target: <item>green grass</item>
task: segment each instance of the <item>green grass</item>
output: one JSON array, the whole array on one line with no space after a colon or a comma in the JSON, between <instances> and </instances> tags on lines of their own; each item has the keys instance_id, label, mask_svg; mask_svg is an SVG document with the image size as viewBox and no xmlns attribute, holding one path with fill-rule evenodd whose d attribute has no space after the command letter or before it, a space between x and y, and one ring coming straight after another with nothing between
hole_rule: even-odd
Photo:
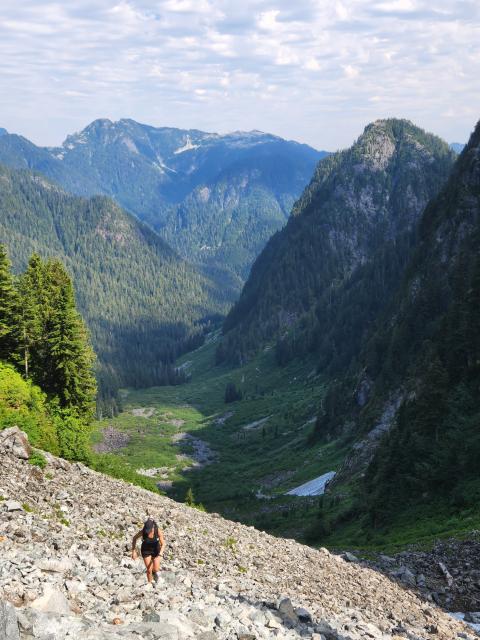
<instances>
[{"instance_id":1,"label":"green grass","mask_svg":"<svg viewBox=\"0 0 480 640\"><path fill-rule=\"evenodd\" d=\"M127 389L122 392L124 412L116 418L103 420L95 424L92 444L100 442L102 429L109 426L129 434L130 440L125 447L109 454L96 456L96 469L105 458L118 464L117 478L124 472L126 479L155 485L156 479L139 479L134 470L141 468L168 468L168 479L174 483L169 495L183 502L190 487L196 500L209 511L217 511L233 519L251 523L278 534L287 532L298 537L309 523L305 518L305 504L315 514L311 501L283 495L286 491L325 472L339 468L346 450L337 442L311 446L306 443L325 389L315 374L314 362L296 362L285 368L275 367L273 351L268 349L243 367L234 370L214 365L215 337L213 333L202 347L182 357L176 365L185 367L192 379L185 385L170 387L156 387L140 390ZM216 456L215 462L200 469L191 470L191 446L176 447L171 438L178 431L186 432L206 442ZM231 381L242 391L243 399L226 405L224 401L225 386ZM138 408L155 409L149 418L132 415L132 410ZM257 491L267 495L269 499L256 498ZM178 453L186 455L188 460L178 460ZM264 419L258 426L248 426Z\"/></svg>"},{"instance_id":2,"label":"green grass","mask_svg":"<svg viewBox=\"0 0 480 640\"><path fill-rule=\"evenodd\" d=\"M468 535L469 530L480 529L480 511L475 509L454 512L446 505L428 505L404 510L403 515L390 523L388 529L371 530L361 516L351 515L357 478L352 478L350 484L337 487L323 500L317 497L301 498L285 495L286 491L326 472L339 469L349 450L349 443L339 440L326 443L308 444L308 437L325 390L312 361L294 362L284 368L275 367L273 351L268 349L244 366L233 370L214 364L215 334L197 350L182 357L176 365L185 367L192 377L187 384L171 387L156 387L140 390L127 389L122 391L124 412L117 417L96 422L91 444L100 442L102 429L109 426L129 435L130 439L125 447L109 454L94 454L93 467L156 492L158 479L136 474L138 468L165 468L166 479L174 483L168 493L177 500L184 501L190 488L197 504L227 517L279 535L333 548L357 549L364 553L379 550L394 552L413 544L428 546L434 538ZM192 446L180 448L171 439L179 430L205 441L216 454L215 462L199 469L192 469ZM225 386L232 381L243 394L241 401L224 404ZM132 409L153 408L153 414L149 418L132 415ZM262 419L261 425L245 428ZM321 501L323 517L319 519Z\"/></svg>"},{"instance_id":3,"label":"green grass","mask_svg":"<svg viewBox=\"0 0 480 640\"><path fill-rule=\"evenodd\" d=\"M438 502L430 505L406 507L401 514L382 528L372 529L362 525L362 519L358 518L332 531L330 535L325 536L322 543L331 548L343 549L347 548L360 550L360 552L379 551L386 553L395 553L412 546L419 549L428 550L433 544L435 540L450 538L462 539L470 537L472 532L480 529L480 508L477 504L470 508L454 512L451 506Z\"/></svg>"},{"instance_id":4,"label":"green grass","mask_svg":"<svg viewBox=\"0 0 480 640\"><path fill-rule=\"evenodd\" d=\"M28 461L31 465L39 467L40 469L44 469L47 464L47 461L45 457L40 451L34 450L31 454Z\"/></svg>"}]
</instances>

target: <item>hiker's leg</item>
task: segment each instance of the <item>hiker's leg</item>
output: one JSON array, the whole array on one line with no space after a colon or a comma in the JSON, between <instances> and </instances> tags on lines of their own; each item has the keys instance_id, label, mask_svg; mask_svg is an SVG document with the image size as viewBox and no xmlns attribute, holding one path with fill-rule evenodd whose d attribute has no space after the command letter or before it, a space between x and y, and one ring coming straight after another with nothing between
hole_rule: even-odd
<instances>
[{"instance_id":1,"label":"hiker's leg","mask_svg":"<svg viewBox=\"0 0 480 640\"><path fill-rule=\"evenodd\" d=\"M153 573L158 573L160 569L160 556L156 556L158 557L153 558Z\"/></svg>"},{"instance_id":2,"label":"hiker's leg","mask_svg":"<svg viewBox=\"0 0 480 640\"><path fill-rule=\"evenodd\" d=\"M152 582L152 577L153 561L152 556L147 556L143 558L145 564L147 577L148 582Z\"/></svg>"}]
</instances>

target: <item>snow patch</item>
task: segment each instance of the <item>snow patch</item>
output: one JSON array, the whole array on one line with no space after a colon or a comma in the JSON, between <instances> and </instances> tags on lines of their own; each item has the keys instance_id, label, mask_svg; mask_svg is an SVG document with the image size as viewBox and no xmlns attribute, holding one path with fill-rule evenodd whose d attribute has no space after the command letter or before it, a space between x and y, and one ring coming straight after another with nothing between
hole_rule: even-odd
<instances>
[{"instance_id":1,"label":"snow patch","mask_svg":"<svg viewBox=\"0 0 480 640\"><path fill-rule=\"evenodd\" d=\"M199 147L199 145L194 145L191 141L190 137L187 135L186 143L181 147L174 151L174 154L177 155L185 152L191 150L195 149Z\"/></svg>"},{"instance_id":2,"label":"snow patch","mask_svg":"<svg viewBox=\"0 0 480 640\"><path fill-rule=\"evenodd\" d=\"M139 155L139 152L137 147L132 139L127 137L122 138L122 142L131 152L136 154Z\"/></svg>"},{"instance_id":3,"label":"snow patch","mask_svg":"<svg viewBox=\"0 0 480 640\"><path fill-rule=\"evenodd\" d=\"M243 430L249 430L256 429L261 426L270 419L271 416L268 416L253 422L247 424L242 427Z\"/></svg>"},{"instance_id":4,"label":"snow patch","mask_svg":"<svg viewBox=\"0 0 480 640\"><path fill-rule=\"evenodd\" d=\"M326 473L287 492L285 495L306 496L312 496L323 495L327 484L336 474L334 471Z\"/></svg>"}]
</instances>

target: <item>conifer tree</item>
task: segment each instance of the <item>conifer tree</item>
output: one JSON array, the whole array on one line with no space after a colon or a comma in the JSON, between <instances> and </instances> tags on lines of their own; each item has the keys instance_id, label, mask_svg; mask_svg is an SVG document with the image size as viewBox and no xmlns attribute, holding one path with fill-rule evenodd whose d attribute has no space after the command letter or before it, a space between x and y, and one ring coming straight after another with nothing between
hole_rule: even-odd
<instances>
[{"instance_id":1,"label":"conifer tree","mask_svg":"<svg viewBox=\"0 0 480 640\"><path fill-rule=\"evenodd\" d=\"M27 269L20 277L18 283L19 302L18 329L19 360L25 379L29 378L31 374L31 363L33 359L33 366L37 365L37 371L43 359L41 353L43 346L42 335L43 317L46 313L44 283L44 266L38 254L32 254Z\"/></svg>"},{"instance_id":2,"label":"conifer tree","mask_svg":"<svg viewBox=\"0 0 480 640\"><path fill-rule=\"evenodd\" d=\"M60 261L53 260L47 263L47 284L51 298L51 314L47 321L46 334L45 390L50 396L57 397L61 407L76 410L81 417L89 418L93 415L96 386L93 373L94 355L84 323L76 310L72 282Z\"/></svg>"},{"instance_id":3,"label":"conifer tree","mask_svg":"<svg viewBox=\"0 0 480 640\"><path fill-rule=\"evenodd\" d=\"M18 306L18 298L11 269L11 263L9 259L4 245L0 243L0 359L11 360L16 348L15 330L16 326Z\"/></svg>"}]
</instances>

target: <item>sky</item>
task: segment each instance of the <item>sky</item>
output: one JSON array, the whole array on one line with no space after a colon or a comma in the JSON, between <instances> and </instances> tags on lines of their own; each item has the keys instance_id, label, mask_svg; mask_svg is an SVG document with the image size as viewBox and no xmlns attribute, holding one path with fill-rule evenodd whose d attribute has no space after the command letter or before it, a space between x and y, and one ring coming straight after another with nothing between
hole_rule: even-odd
<instances>
[{"instance_id":1,"label":"sky","mask_svg":"<svg viewBox=\"0 0 480 640\"><path fill-rule=\"evenodd\" d=\"M332 151L350 145L368 122L385 117L404 117L451 142L465 142L480 116L480 0L274 0L29 0L5 1L0 2L0 125L41 145L57 145L96 118L130 118L156 126L171 126L219 132L258 129Z\"/></svg>"}]
</instances>

